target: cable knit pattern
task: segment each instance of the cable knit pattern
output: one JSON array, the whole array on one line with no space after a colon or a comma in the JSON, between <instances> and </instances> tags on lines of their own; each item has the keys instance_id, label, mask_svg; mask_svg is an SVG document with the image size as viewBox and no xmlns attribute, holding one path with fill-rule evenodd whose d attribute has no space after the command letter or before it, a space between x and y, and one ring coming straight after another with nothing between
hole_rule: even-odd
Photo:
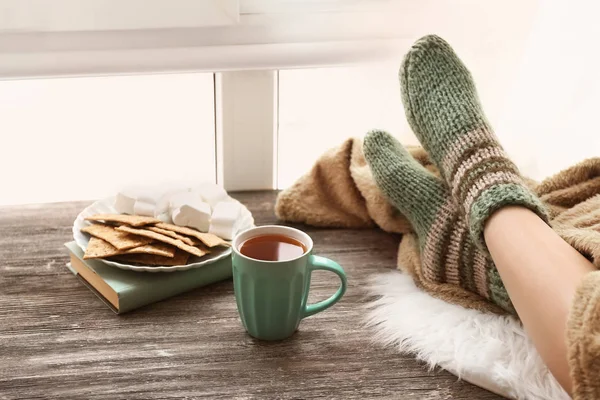
<instances>
[{"instance_id":1,"label":"cable knit pattern","mask_svg":"<svg viewBox=\"0 0 600 400\"><path fill-rule=\"evenodd\" d=\"M541 202L525 185L516 165L506 156L483 112L473 80L468 70L449 45L441 38L431 35L418 40L405 57L400 72L402 96L407 118L413 130L438 167L449 186L452 197L462 206L470 233L478 246L486 250L483 235L484 224L493 212L507 205L519 205L529 208L547 222L547 215Z\"/></svg>"},{"instance_id":2,"label":"cable knit pattern","mask_svg":"<svg viewBox=\"0 0 600 400\"><path fill-rule=\"evenodd\" d=\"M368 133L364 141L364 154L373 174L376 184L398 210L407 217L417 233L422 253L422 261L421 265L423 278L432 282L451 284L477 294L499 306L509 313L516 314L514 309L494 264L486 254L474 245L469 235L469 228L461 210L457 207L444 183L428 171L411 156L396 139L384 131L373 131Z\"/></svg>"}]
</instances>

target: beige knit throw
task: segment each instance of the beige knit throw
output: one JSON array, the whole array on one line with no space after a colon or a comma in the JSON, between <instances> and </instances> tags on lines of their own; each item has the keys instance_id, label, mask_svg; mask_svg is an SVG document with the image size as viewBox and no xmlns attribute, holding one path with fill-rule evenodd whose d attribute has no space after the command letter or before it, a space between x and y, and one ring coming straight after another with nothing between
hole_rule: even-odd
<instances>
[{"instance_id":1,"label":"beige knit throw","mask_svg":"<svg viewBox=\"0 0 600 400\"><path fill-rule=\"evenodd\" d=\"M279 195L275 210L280 219L291 222L298 222L320 227L357 228L371 228L378 227L384 231L403 234L398 253L398 268L411 275L418 285L432 295L446 301L482 311L501 313L500 309L472 294L452 285L425 281L419 274L420 254L416 239L408 222L386 199L376 186L363 154L361 139L348 139L338 147L323 154L310 171L289 188ZM586 160L539 183L532 181L527 182L549 209L552 226L563 238L600 268L600 157ZM570 358L573 374L575 399L600 399L600 272L593 272L582 282L572 307L568 330ZM437 173L426 152L420 146L408 149L415 158L429 169Z\"/></svg>"}]
</instances>

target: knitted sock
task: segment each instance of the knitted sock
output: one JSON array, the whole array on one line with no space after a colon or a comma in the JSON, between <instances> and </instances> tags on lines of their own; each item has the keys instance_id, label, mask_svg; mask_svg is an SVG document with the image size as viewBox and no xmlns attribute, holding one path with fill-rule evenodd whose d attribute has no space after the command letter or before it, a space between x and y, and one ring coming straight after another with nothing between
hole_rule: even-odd
<instances>
[{"instance_id":1,"label":"knitted sock","mask_svg":"<svg viewBox=\"0 0 600 400\"><path fill-rule=\"evenodd\" d=\"M434 282L452 284L478 294L496 304L509 313L516 314L496 268L490 258L474 244L470 237L462 212L452 199L445 184L416 161L402 146L399 142L386 132L373 131L368 133L364 141L364 153L377 185L393 204L411 223L418 237L421 250L421 265L423 278Z\"/></svg>"},{"instance_id":2,"label":"knitted sock","mask_svg":"<svg viewBox=\"0 0 600 400\"><path fill-rule=\"evenodd\" d=\"M469 72L447 42L436 36L426 36L415 43L404 59L400 72L402 97L407 117L412 129L439 169L450 188L452 197L463 207L469 229L475 241L481 248L485 248L483 229L488 218L496 211L506 205L520 205L530 209L547 222L547 215L539 199L525 185L517 167L509 160L495 136L482 110L474 83Z\"/></svg>"}]
</instances>

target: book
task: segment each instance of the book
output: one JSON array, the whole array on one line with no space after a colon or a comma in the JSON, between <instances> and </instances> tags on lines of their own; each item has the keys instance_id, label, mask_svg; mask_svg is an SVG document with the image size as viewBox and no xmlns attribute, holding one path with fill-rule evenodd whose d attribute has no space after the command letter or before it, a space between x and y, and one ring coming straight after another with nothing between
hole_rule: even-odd
<instances>
[{"instance_id":1,"label":"book","mask_svg":"<svg viewBox=\"0 0 600 400\"><path fill-rule=\"evenodd\" d=\"M76 243L73 241L65 244L70 253L70 263L66 265L74 274L108 306L117 314L121 314L193 289L231 278L232 274L231 256L203 266L183 271L167 272L140 272L129 270L125 270L105 264L102 260L83 260L83 252Z\"/></svg>"}]
</instances>

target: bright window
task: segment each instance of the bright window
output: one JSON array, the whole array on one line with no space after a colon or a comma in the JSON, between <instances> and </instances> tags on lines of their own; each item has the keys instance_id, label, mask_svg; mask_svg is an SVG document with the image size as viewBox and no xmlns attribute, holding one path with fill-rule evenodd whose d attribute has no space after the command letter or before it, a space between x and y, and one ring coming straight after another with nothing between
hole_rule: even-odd
<instances>
[{"instance_id":1,"label":"bright window","mask_svg":"<svg viewBox=\"0 0 600 400\"><path fill-rule=\"evenodd\" d=\"M309 170L312 164L326 149L337 146L350 137L361 137L371 129L384 129L395 135L405 144L415 144L416 140L409 128L405 118L401 103L397 64L386 64L377 66L309 69L279 71L279 122L278 187L284 188L292 184L296 179Z\"/></svg>"},{"instance_id":2,"label":"bright window","mask_svg":"<svg viewBox=\"0 0 600 400\"><path fill-rule=\"evenodd\" d=\"M403 113L397 74L401 58L416 38L434 32L450 41L473 74L487 115L507 151L527 176L541 179L583 158L597 155L600 144L593 133L600 85L594 74L600 62L594 52L585 51L597 36L596 5L586 5L585 10L558 2L525 1L440 3L438 13L432 13L430 2L415 3L402 0L313 1L231 0L177 0L178 5L190 4L190 14L176 7L167 14L151 12L139 19L135 12L138 0L121 9L121 14L103 13L116 3L111 0L92 0L83 6L75 0L61 0L46 14L47 2L31 4L9 0L0 14L0 54L0 79L21 79L16 81L0 81L0 134L3 153L0 159L0 204L98 198L125 184L159 183L164 180L195 181L216 179L229 190L285 188L306 172L323 152L350 137L360 137L373 128L389 130L405 144L417 144ZM167 0L151 0L148 9L158 10ZM558 21L569 29L556 29Z\"/></svg>"},{"instance_id":3,"label":"bright window","mask_svg":"<svg viewBox=\"0 0 600 400\"><path fill-rule=\"evenodd\" d=\"M101 198L116 192L121 186L156 183L166 181L197 182L201 180L215 181L215 164L214 87L212 74L180 74L176 75L161 75L6 81L0 82L0 133L2 140L2 153L0 157L0 204L32 203Z\"/></svg>"}]
</instances>

